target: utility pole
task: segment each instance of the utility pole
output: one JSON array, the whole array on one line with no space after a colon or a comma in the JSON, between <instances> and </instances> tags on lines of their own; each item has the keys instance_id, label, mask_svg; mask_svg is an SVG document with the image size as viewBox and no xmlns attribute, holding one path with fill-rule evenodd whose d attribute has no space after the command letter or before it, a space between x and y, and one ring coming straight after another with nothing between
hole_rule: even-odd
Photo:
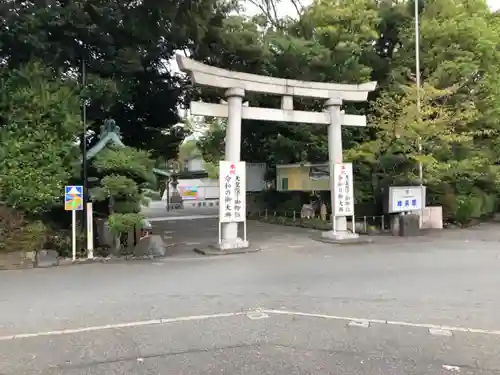
<instances>
[{"instance_id":1,"label":"utility pole","mask_svg":"<svg viewBox=\"0 0 500 375\"><path fill-rule=\"evenodd\" d=\"M414 0L415 6L415 52L416 88L416 96L417 120L419 124L421 121L421 103L420 90L421 86L420 63L420 38L419 15L419 0ZM421 218L420 220L422 225L425 205L425 196L423 184L423 166L421 161L419 161L419 180L421 192ZM422 140L420 134L418 137L418 147L419 155L422 156Z\"/></svg>"},{"instance_id":2,"label":"utility pole","mask_svg":"<svg viewBox=\"0 0 500 375\"><path fill-rule=\"evenodd\" d=\"M87 244L87 217L88 187L88 178L87 171L88 167L87 160L87 146L86 142L87 138L86 135L87 131L86 126L87 119L86 118L86 108L87 106L85 94L86 82L86 65L85 58L83 55L82 59L81 74L81 79L82 93L85 95L82 95L82 130L83 134L82 141L82 168L83 190L83 210L82 225L84 233L84 243Z\"/></svg>"}]
</instances>

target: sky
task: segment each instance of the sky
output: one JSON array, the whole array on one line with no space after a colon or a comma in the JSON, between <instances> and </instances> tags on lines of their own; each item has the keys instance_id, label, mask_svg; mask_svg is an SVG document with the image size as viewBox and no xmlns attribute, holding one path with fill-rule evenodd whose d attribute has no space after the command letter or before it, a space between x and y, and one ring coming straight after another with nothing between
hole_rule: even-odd
<instances>
[{"instance_id":1,"label":"sky","mask_svg":"<svg viewBox=\"0 0 500 375\"><path fill-rule=\"evenodd\" d=\"M500 0L489 0L488 3L490 7L492 10L496 10L500 9Z\"/></svg>"}]
</instances>

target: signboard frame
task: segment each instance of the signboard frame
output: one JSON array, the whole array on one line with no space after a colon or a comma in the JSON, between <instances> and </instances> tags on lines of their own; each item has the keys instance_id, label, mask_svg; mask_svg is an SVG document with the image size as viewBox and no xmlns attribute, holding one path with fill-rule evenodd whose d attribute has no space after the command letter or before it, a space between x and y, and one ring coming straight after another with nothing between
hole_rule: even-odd
<instances>
[{"instance_id":1,"label":"signboard frame","mask_svg":"<svg viewBox=\"0 0 500 375\"><path fill-rule=\"evenodd\" d=\"M69 186L65 186L64 198L64 202L65 210L68 211L82 211L84 207L84 199L83 186L79 185L67 185ZM81 199L81 204L75 209L73 209L70 205L71 200L72 202L73 196L72 191L76 191L77 193L76 195L80 197Z\"/></svg>"},{"instance_id":2,"label":"signboard frame","mask_svg":"<svg viewBox=\"0 0 500 375\"><path fill-rule=\"evenodd\" d=\"M335 217L354 217L354 198L353 175L353 170L352 163L336 163L334 166L334 187L332 191L335 195L333 212ZM344 175L344 179L338 178Z\"/></svg>"},{"instance_id":3,"label":"signboard frame","mask_svg":"<svg viewBox=\"0 0 500 375\"><path fill-rule=\"evenodd\" d=\"M425 208L426 196L426 186L422 185L417 185L413 186L390 186L388 189L386 209L386 213L400 213L416 211L421 211ZM413 204L412 200L415 200L415 204ZM400 206L397 202L401 202Z\"/></svg>"},{"instance_id":4,"label":"signboard frame","mask_svg":"<svg viewBox=\"0 0 500 375\"><path fill-rule=\"evenodd\" d=\"M246 234L247 230L246 225L246 163L243 161L231 162L233 161L219 161L219 245L222 241L222 235L221 230L222 224L237 223L243 223L244 229L244 241L246 241Z\"/></svg>"}]
</instances>

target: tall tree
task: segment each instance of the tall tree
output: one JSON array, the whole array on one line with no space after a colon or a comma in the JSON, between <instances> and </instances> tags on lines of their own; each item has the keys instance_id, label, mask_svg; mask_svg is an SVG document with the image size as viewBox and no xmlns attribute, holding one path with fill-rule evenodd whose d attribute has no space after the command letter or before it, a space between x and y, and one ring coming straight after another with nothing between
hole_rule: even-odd
<instances>
[{"instance_id":1,"label":"tall tree","mask_svg":"<svg viewBox=\"0 0 500 375\"><path fill-rule=\"evenodd\" d=\"M5 2L0 6L0 60L12 67L17 67L36 57L52 68L57 75L61 70L76 79L75 72L81 73L83 64L87 69L91 86L88 113L89 122L98 125L107 117L113 117L121 128L125 143L130 146L153 150L154 156L174 157L179 142L186 136L181 127L173 127L179 120L177 116L177 107L182 99L183 81L170 71L167 63L176 50L182 50L197 43L213 26L217 26L225 16L228 9L224 3L214 0L196 2L180 0L126 2L115 0L102 0L90 2L86 0L65 1ZM102 91L103 81L113 84L105 84Z\"/></svg>"},{"instance_id":2,"label":"tall tree","mask_svg":"<svg viewBox=\"0 0 500 375\"><path fill-rule=\"evenodd\" d=\"M240 16L229 17L223 24L216 37L204 43L205 47L192 52L194 57L210 64L229 69L284 78L332 82L362 82L370 79L371 70L369 57L375 53L373 43L377 36L378 15L375 5L368 0L334 2L330 0L320 0L298 12L300 16L298 20L283 18L277 22L276 18L270 19L270 11L274 6L268 2L262 2L262 7L266 12L250 19ZM274 123L259 121L244 121L242 132L242 157L246 160L272 164L302 161L324 161L327 157L326 128L317 127L301 124ZM249 94L248 99L252 105L275 107L280 106L277 98ZM296 100L296 108L321 110L322 102L307 100ZM349 139L359 137L359 131L347 131L346 135ZM219 135L210 138L206 137L203 141L219 139Z\"/></svg>"},{"instance_id":3,"label":"tall tree","mask_svg":"<svg viewBox=\"0 0 500 375\"><path fill-rule=\"evenodd\" d=\"M80 125L78 90L72 83L53 77L51 73L39 64L33 63L21 69L10 70L5 67L0 69L0 84L2 88L0 96L0 170L0 202L33 214L43 213L62 203L62 196L65 184L70 180L78 163L78 148L75 143Z\"/></svg>"},{"instance_id":4,"label":"tall tree","mask_svg":"<svg viewBox=\"0 0 500 375\"><path fill-rule=\"evenodd\" d=\"M387 45L397 46L383 56L382 48L378 51L385 61L385 77L379 99L373 105L372 123L377 126L378 131L372 133L373 139L360 145L349 153L350 158L363 164L364 177L373 183L372 190L365 184L367 196L379 195L380 189L394 183L415 183L418 161L424 164L424 181L429 187L430 198L444 207L446 215L463 221L493 212L496 208L499 172L497 165L498 157L499 124L498 85L499 74L496 68L500 62L500 55L494 46L500 42L497 23L484 1L435 0L424 3L420 13L421 39L420 54L424 86L420 91L422 113L416 112L415 65L415 39L413 20L413 8L406 6L398 8L400 23L398 27L391 26L392 36ZM421 153L418 149L419 139L423 147Z\"/></svg>"},{"instance_id":5,"label":"tall tree","mask_svg":"<svg viewBox=\"0 0 500 375\"><path fill-rule=\"evenodd\" d=\"M370 96L371 105L349 106L347 110L354 112L362 109L369 115L371 128L343 130L346 157L355 163L357 181L358 201L374 201L381 209L382 189L390 184L417 183L418 162L424 165L424 182L428 185L431 201L444 205L446 215L461 219L487 214L496 208L498 173L496 165L499 159L500 81L499 65L500 17L490 11L484 0L432 0L419 3L421 74L424 85L420 91L422 111L416 112L414 2L359 0L353 2L318 0L300 10L296 19L277 17L274 11L276 2L258 0L264 13L252 19L233 17L226 20L215 39L193 54L208 63L226 68L278 77L334 82L360 82L372 79L379 81L378 90ZM243 123L242 158L271 163L326 160L326 130L298 124L277 124L251 121ZM216 129L201 140L201 149L214 155L223 151L223 131ZM276 98L248 96L252 105L278 106ZM321 110L321 103L297 99L296 108ZM418 148L419 138L423 148L421 153Z\"/></svg>"}]
</instances>

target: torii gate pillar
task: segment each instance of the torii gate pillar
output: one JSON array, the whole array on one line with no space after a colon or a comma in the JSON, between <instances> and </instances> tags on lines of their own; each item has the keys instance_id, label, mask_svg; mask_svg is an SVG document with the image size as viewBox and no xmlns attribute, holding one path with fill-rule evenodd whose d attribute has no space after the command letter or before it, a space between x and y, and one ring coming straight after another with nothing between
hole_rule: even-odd
<instances>
[{"instance_id":1,"label":"torii gate pillar","mask_svg":"<svg viewBox=\"0 0 500 375\"><path fill-rule=\"evenodd\" d=\"M329 179L332 213L332 220L333 227L331 232L324 232L324 237L330 237L334 238L351 236L353 233L347 231L347 220L345 216L333 216L335 204L335 195L334 188L335 184L334 165L343 162L342 134L341 130L342 122L342 114L341 110L342 100L338 98L332 98L327 100L324 106L330 116L330 123L328 126L328 142L329 164Z\"/></svg>"},{"instance_id":2,"label":"torii gate pillar","mask_svg":"<svg viewBox=\"0 0 500 375\"><path fill-rule=\"evenodd\" d=\"M226 130L225 155L224 159L227 161L231 161L235 162L240 161L241 147L241 129L242 115L243 99L245 95L245 90L240 88L230 88L225 92L228 108L228 118ZM242 239L238 237L238 222L232 222L230 223L221 223L222 227L221 240L221 247L226 248L237 248L248 247L248 241L246 242ZM221 200L220 204L222 204L222 196Z\"/></svg>"}]
</instances>

